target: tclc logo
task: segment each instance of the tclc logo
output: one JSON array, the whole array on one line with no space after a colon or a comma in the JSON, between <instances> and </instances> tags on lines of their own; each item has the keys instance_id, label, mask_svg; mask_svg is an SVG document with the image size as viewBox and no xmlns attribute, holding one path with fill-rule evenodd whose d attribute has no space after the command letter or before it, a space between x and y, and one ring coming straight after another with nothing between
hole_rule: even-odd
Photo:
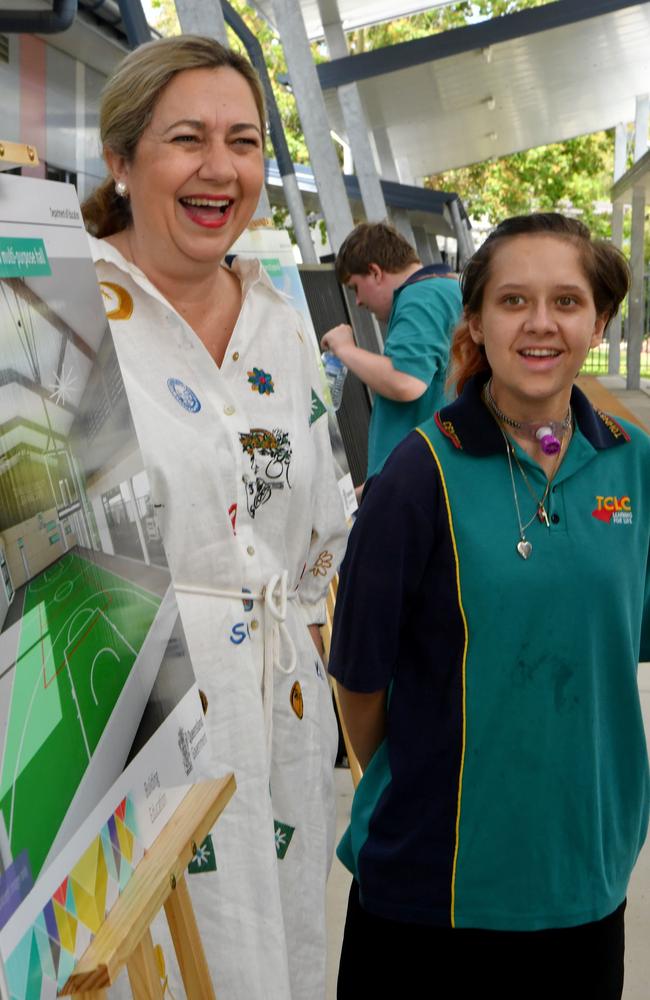
<instances>
[{"instance_id":1,"label":"tclc logo","mask_svg":"<svg viewBox=\"0 0 650 1000\"><path fill-rule=\"evenodd\" d=\"M622 524L632 524L633 517L630 496L624 496L620 497L614 496L596 496L596 507L592 512L593 517L605 523Z\"/></svg>"}]
</instances>

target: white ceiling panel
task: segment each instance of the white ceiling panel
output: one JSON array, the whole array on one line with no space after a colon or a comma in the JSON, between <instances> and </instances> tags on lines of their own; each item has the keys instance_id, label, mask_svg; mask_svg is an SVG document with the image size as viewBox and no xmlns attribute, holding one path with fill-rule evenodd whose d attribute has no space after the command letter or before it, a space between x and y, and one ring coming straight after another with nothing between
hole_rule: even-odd
<instances>
[{"instance_id":1,"label":"white ceiling panel","mask_svg":"<svg viewBox=\"0 0 650 1000\"><path fill-rule=\"evenodd\" d=\"M479 48L358 80L370 129L386 127L395 156L407 159L413 176L417 177L604 129L635 119L635 95L646 93L650 87L650 3L644 3L497 43L486 50ZM333 129L340 134L346 135L335 90L326 90L326 101ZM354 58L339 62L354 66Z\"/></svg>"}]
</instances>

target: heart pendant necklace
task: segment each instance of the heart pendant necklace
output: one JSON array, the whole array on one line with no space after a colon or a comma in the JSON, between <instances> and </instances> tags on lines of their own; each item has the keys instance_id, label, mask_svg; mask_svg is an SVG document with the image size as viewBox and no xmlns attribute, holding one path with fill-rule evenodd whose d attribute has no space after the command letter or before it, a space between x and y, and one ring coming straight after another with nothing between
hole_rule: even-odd
<instances>
[{"instance_id":1,"label":"heart pendant necklace","mask_svg":"<svg viewBox=\"0 0 650 1000\"><path fill-rule=\"evenodd\" d=\"M516 545L516 549L521 558L526 560L531 556L533 549L532 543L527 539L525 533L536 518L550 528L549 519L545 507L552 479L557 469L558 461L557 459L552 474L547 479L546 489L540 499L533 492L524 470L505 432L500 428L505 442L514 503L519 531L519 540ZM512 462L513 455L526 485L536 503L536 510L530 519L524 524L522 521Z\"/></svg>"},{"instance_id":2,"label":"heart pendant necklace","mask_svg":"<svg viewBox=\"0 0 650 1000\"><path fill-rule=\"evenodd\" d=\"M526 560L531 556L533 549L532 543L526 539L525 530L530 526L538 515L539 507L527 523L523 524L521 516L512 463L512 448L503 430L502 431L505 443L515 508L519 530L519 540L516 545L516 549L521 558Z\"/></svg>"},{"instance_id":3,"label":"heart pendant necklace","mask_svg":"<svg viewBox=\"0 0 650 1000\"><path fill-rule=\"evenodd\" d=\"M523 533L522 536L516 547L519 554L524 560L528 559L532 552L532 545L529 541L525 539Z\"/></svg>"}]
</instances>

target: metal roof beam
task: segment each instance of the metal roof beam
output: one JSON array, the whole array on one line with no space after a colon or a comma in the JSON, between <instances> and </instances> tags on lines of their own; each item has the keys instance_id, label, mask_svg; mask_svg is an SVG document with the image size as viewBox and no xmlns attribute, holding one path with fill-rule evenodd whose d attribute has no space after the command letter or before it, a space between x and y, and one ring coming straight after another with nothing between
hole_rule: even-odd
<instances>
[{"instance_id":1,"label":"metal roof beam","mask_svg":"<svg viewBox=\"0 0 650 1000\"><path fill-rule=\"evenodd\" d=\"M144 14L140 0L118 0L122 21L127 34L128 44L133 49L137 48L138 46L151 40L151 31Z\"/></svg>"},{"instance_id":2,"label":"metal roof beam","mask_svg":"<svg viewBox=\"0 0 650 1000\"><path fill-rule=\"evenodd\" d=\"M50 34L62 32L68 29L75 19L78 5L77 0L54 0L52 10L10 10L0 13L0 32L7 33L29 33Z\"/></svg>"}]
</instances>

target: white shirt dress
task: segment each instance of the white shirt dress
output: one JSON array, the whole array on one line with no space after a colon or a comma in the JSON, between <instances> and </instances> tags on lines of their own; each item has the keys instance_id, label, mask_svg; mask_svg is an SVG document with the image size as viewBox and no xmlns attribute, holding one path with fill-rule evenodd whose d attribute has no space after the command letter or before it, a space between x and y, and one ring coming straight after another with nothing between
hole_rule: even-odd
<instances>
[{"instance_id":1,"label":"white shirt dress","mask_svg":"<svg viewBox=\"0 0 650 1000\"><path fill-rule=\"evenodd\" d=\"M324 620L324 595L344 553L346 526L332 458L315 348L290 300L274 288L258 260L234 260L233 269L242 282L242 308L220 369L197 336L134 264L105 242L91 238L92 250L174 583L197 680L209 700L206 715L214 777L233 769L238 789L192 866L188 881L218 1000L321 1000L325 994L325 886L333 854L335 827L334 762L337 746L337 731L327 677L306 625Z\"/></svg>"}]
</instances>

